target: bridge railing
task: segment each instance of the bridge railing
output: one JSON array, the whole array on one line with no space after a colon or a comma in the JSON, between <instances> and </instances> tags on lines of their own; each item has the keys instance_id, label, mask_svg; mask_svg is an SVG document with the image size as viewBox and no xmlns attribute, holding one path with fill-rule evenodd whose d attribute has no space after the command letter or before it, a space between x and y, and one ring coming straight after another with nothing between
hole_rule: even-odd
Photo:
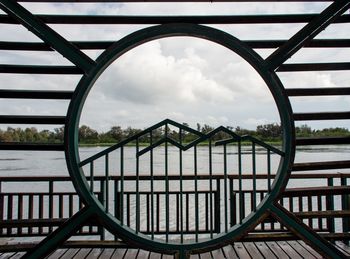
<instances>
[{"instance_id":1,"label":"bridge railing","mask_svg":"<svg viewBox=\"0 0 350 259\"><path fill-rule=\"evenodd\" d=\"M141 217L135 217L136 193L126 186L135 184L135 176L124 177L124 193L121 197L120 186L121 180L119 176L109 176L109 192L114 195L114 199L109 199L110 209L126 225L133 227L138 224L142 233L161 238L167 234L170 240L189 237L195 235L203 237L223 232L226 227L226 222L231 226L243 219L250 211L255 201L262 199L268 190L259 189L254 192L248 187L240 191L237 189L238 175L229 175L228 194L230 198L228 203L230 214L223 213L224 200L223 185L225 180L223 175L214 175L215 186L211 191L204 187L197 192L200 197L199 224L196 228L196 220L193 214L195 202L195 191L180 192L175 190L168 193L171 206L169 233L166 233L164 208L166 192L162 191L156 191L151 194L150 190L139 191ZM59 177L0 177L0 237L15 238L25 241L25 237L36 237L45 236L50 233L83 206L78 196L73 190L69 177ZM306 181L318 187L308 187L288 188L280 200L280 204L291 211L305 223L328 239L346 241L350 240L349 225L350 227L349 189L347 185L350 174L292 174L290 181ZM246 240L285 240L295 238L280 223L268 218L245 237ZM103 228L96 222L90 222L75 234L83 239L92 238L99 240L110 239L117 239L117 237L105 232ZM101 202L106 202L106 178L102 176L96 176L94 180L95 192ZM169 176L170 185L175 185L178 180L179 176ZM159 176L154 179L155 183L165 181L164 176ZM208 181L208 175L198 175L200 181ZM266 180L269 175L257 175L258 179ZM141 176L142 181L146 182L150 180L149 176ZM183 210L180 210L180 196L183 196ZM185 176L186 180L191 181L194 176ZM244 175L243 178L250 179L252 175ZM123 198L124 202L119 201Z\"/></svg>"}]
</instances>

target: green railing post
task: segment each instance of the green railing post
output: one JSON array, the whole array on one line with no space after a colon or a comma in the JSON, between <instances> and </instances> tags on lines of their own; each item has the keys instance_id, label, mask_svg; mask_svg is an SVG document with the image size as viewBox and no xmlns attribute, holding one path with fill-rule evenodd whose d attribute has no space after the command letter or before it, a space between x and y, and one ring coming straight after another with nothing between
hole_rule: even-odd
<instances>
[{"instance_id":1,"label":"green railing post","mask_svg":"<svg viewBox=\"0 0 350 259\"><path fill-rule=\"evenodd\" d=\"M326 209L330 211L333 211L334 209L334 195L326 195ZM332 217L328 217L327 220L327 226L328 230L330 233L334 233L335 231L335 219ZM327 185L330 186L334 186L334 178L328 178L327 181Z\"/></svg>"},{"instance_id":2,"label":"green railing post","mask_svg":"<svg viewBox=\"0 0 350 259\"><path fill-rule=\"evenodd\" d=\"M49 218L52 219L53 217L53 208L54 210L53 201L53 193L54 185L53 180L50 180L49 183ZM51 225L49 228L49 229L50 234L53 230L53 228Z\"/></svg>"},{"instance_id":3,"label":"green railing post","mask_svg":"<svg viewBox=\"0 0 350 259\"><path fill-rule=\"evenodd\" d=\"M232 178L229 179L230 186L229 190L230 194L230 225L231 227L235 225L236 223L236 213L235 198L234 187L234 183Z\"/></svg>"},{"instance_id":4,"label":"green railing post","mask_svg":"<svg viewBox=\"0 0 350 259\"><path fill-rule=\"evenodd\" d=\"M119 191L118 184L118 179L114 179L114 211L115 217L121 221L122 216L123 218L122 211L123 211L121 207L121 195ZM114 235L114 239L115 241L119 238L118 237L117 235Z\"/></svg>"},{"instance_id":5,"label":"green railing post","mask_svg":"<svg viewBox=\"0 0 350 259\"><path fill-rule=\"evenodd\" d=\"M341 196L341 200L342 210L346 210L346 211L350 209L350 206L349 201L350 203L349 195L347 194L345 194ZM348 233L350 229L350 220L348 216L344 216L343 218L342 216L342 223L343 233ZM341 185L343 186L347 186L347 179L345 176L341 176ZM347 239L342 241L344 241L344 243L349 244L349 240Z\"/></svg>"},{"instance_id":6,"label":"green railing post","mask_svg":"<svg viewBox=\"0 0 350 259\"><path fill-rule=\"evenodd\" d=\"M221 199L220 195L221 197L220 191L221 193L220 179L217 179L216 182L216 189L214 201L215 203L215 209L214 213L215 217L215 231L216 233L220 233L221 229L221 205L220 207Z\"/></svg>"},{"instance_id":7,"label":"green railing post","mask_svg":"<svg viewBox=\"0 0 350 259\"><path fill-rule=\"evenodd\" d=\"M101 200L100 200L103 205L105 206L106 202L106 192L105 185L106 179L102 179L104 180L100 180L100 188L101 196ZM104 241L105 239L105 232L104 227L100 226L99 226L100 237L101 241Z\"/></svg>"}]
</instances>

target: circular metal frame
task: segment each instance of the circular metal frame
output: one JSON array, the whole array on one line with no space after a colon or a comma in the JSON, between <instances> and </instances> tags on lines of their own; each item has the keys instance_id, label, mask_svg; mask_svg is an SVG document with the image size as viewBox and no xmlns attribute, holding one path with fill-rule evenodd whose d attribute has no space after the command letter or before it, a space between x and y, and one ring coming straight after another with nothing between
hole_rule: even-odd
<instances>
[{"instance_id":1,"label":"circular metal frame","mask_svg":"<svg viewBox=\"0 0 350 259\"><path fill-rule=\"evenodd\" d=\"M205 26L192 24L165 24L142 29L127 36L114 44L102 53L96 61L96 65L86 74L81 79L75 91L69 106L65 131L65 150L67 165L69 172L76 190L86 205L92 209L101 222L109 231L118 235L127 242L137 246L165 253L180 251L180 253L187 251L203 251L222 246L232 241L236 240L258 224L277 200L287 183L294 158L294 124L290 102L285 93L283 85L274 71L270 70L268 64L251 48L233 36L220 30ZM106 212L104 207L91 191L82 169L79 165L80 161L78 149L78 134L79 122L83 106L90 90L99 77L111 63L128 51L144 43L154 40L173 36L187 36L205 39L216 43L233 51L245 60L258 72L270 90L277 105L283 129L283 143L282 150L285 154L281 158L277 173L270 192L265 197L254 212L250 213L241 223L230 228L228 232L219 234L212 239L186 243L173 243L151 238L141 233L137 233L124 225L112 215Z\"/></svg>"}]
</instances>

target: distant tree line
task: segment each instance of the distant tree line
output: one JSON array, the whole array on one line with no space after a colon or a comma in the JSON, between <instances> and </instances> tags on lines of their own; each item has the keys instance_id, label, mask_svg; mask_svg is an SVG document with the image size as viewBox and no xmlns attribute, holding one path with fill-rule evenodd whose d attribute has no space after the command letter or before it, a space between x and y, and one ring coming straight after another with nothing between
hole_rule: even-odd
<instances>
[{"instance_id":1,"label":"distant tree line","mask_svg":"<svg viewBox=\"0 0 350 259\"><path fill-rule=\"evenodd\" d=\"M42 130L40 131L34 127L26 128L15 128L9 127L5 130L0 130L0 142L29 142L52 143L58 143L63 141L64 133L64 127L56 128L53 130ZM79 129L79 140L81 144L117 143L124 139L126 139L142 131L141 129L132 128L132 127L123 128L119 126L113 126L106 132L100 133L88 126L82 125ZM277 142L281 140L282 133L282 129L280 125L276 123L258 125L255 130L250 130L239 127L240 126L234 127L227 126L228 129L241 136L244 135L250 135L262 140L263 141ZM307 125L303 125L296 127L296 137L311 137L334 136L349 136L350 134L348 129L339 127L333 128L318 129L316 130ZM170 137L178 141L181 141L185 143L191 142L198 137L194 134L183 131L181 133L181 137L178 129L168 128L163 127L152 131L152 142L164 136L165 132ZM201 125L197 123L196 130L205 134L215 129L207 124ZM211 139L214 140L224 139L229 137L225 132L220 132ZM145 136L139 139L140 143L150 143L150 135L146 134ZM184 126L189 126L185 122Z\"/></svg>"}]
</instances>

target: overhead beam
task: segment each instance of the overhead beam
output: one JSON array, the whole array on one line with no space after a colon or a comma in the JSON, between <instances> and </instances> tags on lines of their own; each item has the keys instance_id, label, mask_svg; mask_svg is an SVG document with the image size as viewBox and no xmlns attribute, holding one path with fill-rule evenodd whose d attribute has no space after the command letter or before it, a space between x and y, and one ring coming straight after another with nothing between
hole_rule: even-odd
<instances>
[{"instance_id":1,"label":"overhead beam","mask_svg":"<svg viewBox=\"0 0 350 259\"><path fill-rule=\"evenodd\" d=\"M0 0L0 8L9 15L16 19L25 27L61 54L86 73L88 73L93 66L95 65L95 61L94 61L72 44L44 23L15 1L11 0Z\"/></svg>"},{"instance_id":2,"label":"overhead beam","mask_svg":"<svg viewBox=\"0 0 350 259\"><path fill-rule=\"evenodd\" d=\"M270 14L248 15L210 15L206 16L202 15L170 15L166 16L162 15L161 16L153 15L53 15L39 14L34 16L36 17L46 24L153 24L176 23L214 24L250 24L263 23L267 24L274 23L308 23L318 16L318 14ZM17 24L20 22L8 15L0 15L0 23L13 24ZM340 23L346 23L350 22L350 15L343 15L333 22Z\"/></svg>"},{"instance_id":3,"label":"overhead beam","mask_svg":"<svg viewBox=\"0 0 350 259\"><path fill-rule=\"evenodd\" d=\"M272 53L266 60L268 64L270 70L275 70L293 55L310 41L323 30L338 17L346 11L350 6L350 1L346 0L338 0L333 3L299 31L282 46Z\"/></svg>"}]
</instances>

